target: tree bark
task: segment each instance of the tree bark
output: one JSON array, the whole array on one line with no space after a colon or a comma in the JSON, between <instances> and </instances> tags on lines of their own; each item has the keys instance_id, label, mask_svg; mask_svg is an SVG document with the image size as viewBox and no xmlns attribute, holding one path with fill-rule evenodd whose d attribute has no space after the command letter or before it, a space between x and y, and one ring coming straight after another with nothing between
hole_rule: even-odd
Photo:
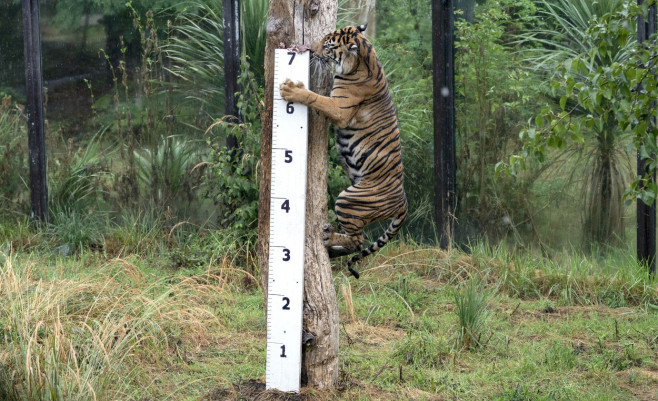
<instances>
[{"instance_id":1,"label":"tree bark","mask_svg":"<svg viewBox=\"0 0 658 401\"><path fill-rule=\"evenodd\" d=\"M321 237L327 216L327 175L328 119L309 108L306 226L303 341L302 362L302 384L318 388L330 388L336 385L338 378L338 308L329 259ZM274 52L281 42L288 46L292 44L312 44L336 28L337 2L333 0L270 0L265 57L265 106L262 123L258 235L258 255L262 286L267 297L269 241L269 209L271 166L272 105ZM330 93L332 82L332 72L328 70L310 69L310 89L325 96Z\"/></svg>"}]
</instances>

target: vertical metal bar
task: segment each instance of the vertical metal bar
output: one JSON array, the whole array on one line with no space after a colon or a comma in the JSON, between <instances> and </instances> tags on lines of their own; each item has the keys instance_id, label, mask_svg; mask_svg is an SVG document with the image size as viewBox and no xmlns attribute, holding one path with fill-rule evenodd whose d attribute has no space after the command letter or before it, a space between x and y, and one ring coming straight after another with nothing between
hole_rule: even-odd
<instances>
[{"instance_id":1,"label":"vertical metal bar","mask_svg":"<svg viewBox=\"0 0 658 401\"><path fill-rule=\"evenodd\" d=\"M22 12L24 43L24 51L27 103L28 136L29 156L29 168L32 216L44 222L48 220L48 206L45 140L42 75L39 4L38 0L22 0Z\"/></svg>"},{"instance_id":2,"label":"vertical metal bar","mask_svg":"<svg viewBox=\"0 0 658 401\"><path fill-rule=\"evenodd\" d=\"M435 198L434 202L435 220L441 248L445 249L449 246L454 234L454 215L456 203L455 174L456 169L455 154L455 122L454 99L454 54L453 39L454 21L453 4L452 0L432 0L432 7L433 69L434 151Z\"/></svg>"},{"instance_id":3,"label":"vertical metal bar","mask_svg":"<svg viewBox=\"0 0 658 401\"><path fill-rule=\"evenodd\" d=\"M239 122L239 111L237 105L235 94L240 90L238 83L238 79L240 72L240 55L241 51L240 32L240 4L239 0L223 0L224 45L224 63L225 85L226 114L235 117L230 121ZM237 148L238 144L237 137L231 134L226 138L226 145L229 150Z\"/></svg>"},{"instance_id":4,"label":"vertical metal bar","mask_svg":"<svg viewBox=\"0 0 658 401\"><path fill-rule=\"evenodd\" d=\"M651 206L646 204L638 198L637 203L637 257L639 262L647 266L651 275L655 275L656 271L656 204L655 200ZM654 4L649 6L648 21L641 14L638 18L638 25L637 40L641 43L649 39L651 35L656 34L656 5ZM648 171L648 167L638 151L637 158L637 174L644 177ZM655 182L655 173L648 177L650 181ZM638 5L644 4L644 0L637 0ZM655 123L655 119L652 119L652 123Z\"/></svg>"}]
</instances>

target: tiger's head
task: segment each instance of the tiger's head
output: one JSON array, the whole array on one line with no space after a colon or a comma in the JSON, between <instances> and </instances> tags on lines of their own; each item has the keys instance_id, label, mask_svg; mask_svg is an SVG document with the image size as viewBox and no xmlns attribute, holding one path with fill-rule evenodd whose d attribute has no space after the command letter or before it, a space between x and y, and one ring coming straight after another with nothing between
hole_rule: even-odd
<instances>
[{"instance_id":1,"label":"tiger's head","mask_svg":"<svg viewBox=\"0 0 658 401\"><path fill-rule=\"evenodd\" d=\"M324 38L311 46L311 50L314 57L318 58L325 62L335 62L336 74L345 75L353 73L357 70L361 62L365 62L369 71L369 54L372 50L372 46L366 37L362 34L368 25L360 25L358 26L350 26L327 34Z\"/></svg>"}]
</instances>

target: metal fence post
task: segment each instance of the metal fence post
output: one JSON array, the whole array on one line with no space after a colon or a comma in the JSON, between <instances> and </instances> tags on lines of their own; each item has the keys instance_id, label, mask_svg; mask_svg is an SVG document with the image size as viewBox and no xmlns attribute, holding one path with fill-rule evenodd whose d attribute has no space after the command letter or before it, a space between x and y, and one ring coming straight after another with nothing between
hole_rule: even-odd
<instances>
[{"instance_id":1,"label":"metal fence post","mask_svg":"<svg viewBox=\"0 0 658 401\"><path fill-rule=\"evenodd\" d=\"M29 158L29 169L32 216L44 222L48 220L48 205L45 138L43 96L40 26L39 0L22 0L22 15L24 39L24 53L26 84Z\"/></svg>"},{"instance_id":2,"label":"metal fence post","mask_svg":"<svg viewBox=\"0 0 658 401\"><path fill-rule=\"evenodd\" d=\"M655 275L656 269L656 204L655 200L651 206L646 204L638 198L637 203L637 257L639 262L647 266L651 275ZM650 36L656 33L656 5L654 4L649 7L648 21L642 16L638 16L638 25L637 40L641 43L649 39ZM637 175L644 176L647 172L647 167L645 161L638 151L637 158ZM655 181L655 173L650 176L650 181ZM644 4L644 0L637 0L638 5ZM651 122L655 123L655 119Z\"/></svg>"},{"instance_id":3,"label":"metal fence post","mask_svg":"<svg viewBox=\"0 0 658 401\"><path fill-rule=\"evenodd\" d=\"M240 4L239 0L223 0L224 45L224 66L225 84L226 114L235 117L228 121L239 122L239 111L237 105L235 94L240 90L238 83L238 79L240 72L240 56L241 52L240 31ZM238 141L235 135L229 134L226 140L227 150L233 150L239 146Z\"/></svg>"},{"instance_id":4,"label":"metal fence post","mask_svg":"<svg viewBox=\"0 0 658 401\"><path fill-rule=\"evenodd\" d=\"M456 177L454 89L454 54L453 39L454 21L453 4L452 0L432 0L433 73L434 160L435 194L434 206L436 227L438 231L440 247L444 249L448 248L454 234L454 216L456 204Z\"/></svg>"}]
</instances>

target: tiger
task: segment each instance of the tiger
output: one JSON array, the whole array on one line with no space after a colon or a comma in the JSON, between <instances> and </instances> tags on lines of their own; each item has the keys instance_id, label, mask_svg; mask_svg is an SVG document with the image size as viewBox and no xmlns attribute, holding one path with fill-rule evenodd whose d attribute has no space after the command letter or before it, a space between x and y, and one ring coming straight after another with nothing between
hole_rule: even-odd
<instances>
[{"instance_id":1,"label":"tiger","mask_svg":"<svg viewBox=\"0 0 658 401\"><path fill-rule=\"evenodd\" d=\"M355 254L347 262L348 271L357 279L361 276L353 266L361 259L379 250L397 234L407 216L408 204L403 185L403 168L397 112L382 66L371 43L364 35L366 25L346 27L327 34L324 38L310 46L312 60L336 68L330 97L322 96L306 89L300 81L296 83L288 79L280 85L280 94L285 101L304 104L329 118L335 127L336 145L343 167L352 185L340 193L335 203L335 210L341 234L328 222L323 229L323 240L330 258ZM372 244L364 248L364 227L371 222L391 219L390 223L385 232Z\"/></svg>"}]
</instances>

